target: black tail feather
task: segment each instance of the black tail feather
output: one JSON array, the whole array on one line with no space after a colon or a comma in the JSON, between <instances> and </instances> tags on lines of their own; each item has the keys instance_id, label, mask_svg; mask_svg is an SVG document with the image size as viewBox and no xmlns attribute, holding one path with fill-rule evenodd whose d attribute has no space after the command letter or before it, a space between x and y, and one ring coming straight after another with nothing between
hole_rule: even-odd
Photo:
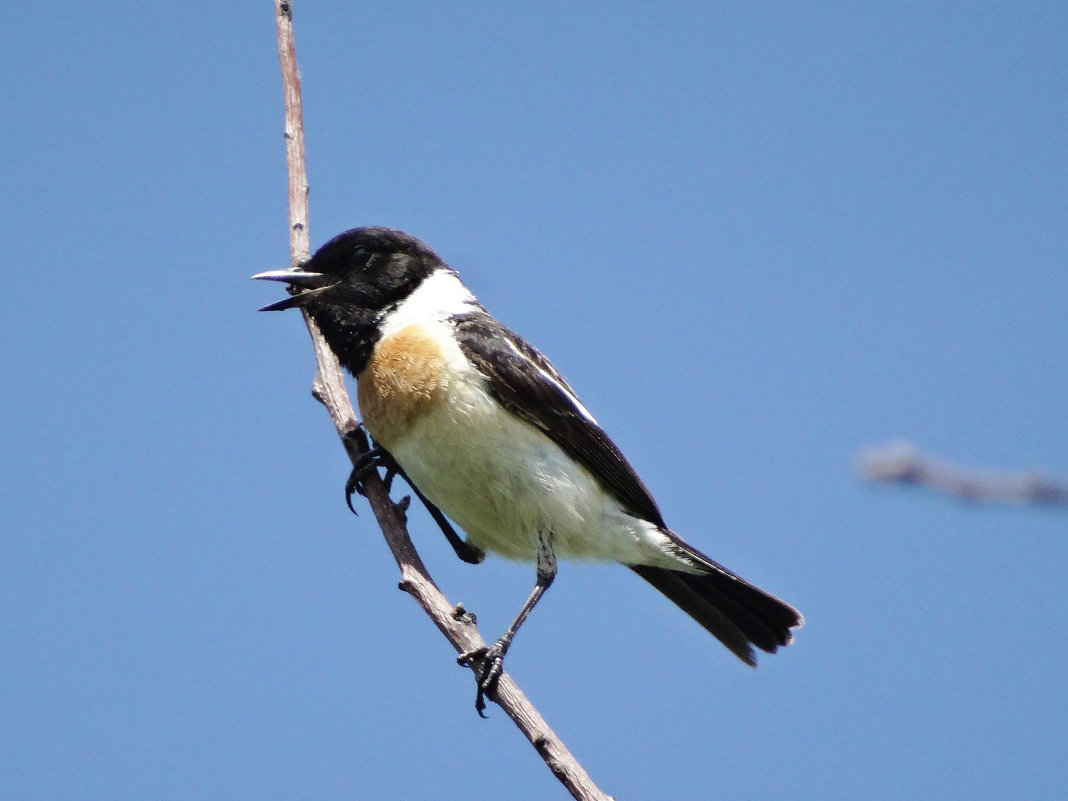
<instances>
[{"instance_id":1,"label":"black tail feather","mask_svg":"<svg viewBox=\"0 0 1068 801\"><path fill-rule=\"evenodd\" d=\"M752 646L771 653L793 641L791 629L802 625L804 619L793 607L750 584L698 553L709 572L695 573L645 565L629 565L632 569L692 617L743 661L755 667L756 661Z\"/></svg>"}]
</instances>

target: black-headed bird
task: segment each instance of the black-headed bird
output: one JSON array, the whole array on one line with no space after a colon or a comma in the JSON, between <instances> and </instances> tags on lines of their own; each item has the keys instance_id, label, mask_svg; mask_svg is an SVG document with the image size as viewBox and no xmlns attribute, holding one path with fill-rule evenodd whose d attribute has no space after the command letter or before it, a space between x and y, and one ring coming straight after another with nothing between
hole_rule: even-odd
<instances>
[{"instance_id":1,"label":"black-headed bird","mask_svg":"<svg viewBox=\"0 0 1068 801\"><path fill-rule=\"evenodd\" d=\"M803 619L796 609L745 581L694 548L668 528L646 485L555 368L539 351L488 313L455 273L432 249L410 235L382 226L347 230L324 245L300 269L266 272L253 277L288 283L291 296L262 310L302 308L312 317L341 364L355 377L362 421L381 454L392 460L434 513L439 509L466 532L467 542L451 537L459 555L476 562L484 551L536 564L536 585L512 624L492 646L460 658L475 668L479 685L476 704L481 714L485 694L493 691L513 636L557 574L557 558L614 561L626 565L680 607L747 664L756 665L752 645L769 653L789 643ZM440 513L435 518L450 532Z\"/></svg>"}]
</instances>

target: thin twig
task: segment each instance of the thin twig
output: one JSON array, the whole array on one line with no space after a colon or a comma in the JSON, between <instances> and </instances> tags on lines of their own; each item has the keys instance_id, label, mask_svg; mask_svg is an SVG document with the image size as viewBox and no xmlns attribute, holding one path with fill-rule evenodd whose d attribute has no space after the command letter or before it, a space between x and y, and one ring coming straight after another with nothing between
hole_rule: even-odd
<instances>
[{"instance_id":1,"label":"thin twig","mask_svg":"<svg viewBox=\"0 0 1068 801\"><path fill-rule=\"evenodd\" d=\"M486 645L471 616L460 606L454 607L437 587L415 549L405 527L403 507L392 502L385 485L376 473L365 480L368 501L401 572L400 588L410 594L460 654ZM285 99L285 132L289 186L291 263L297 267L309 257L308 201L300 86L294 44L290 1L275 0L276 23ZM553 773L578 801L609 801L610 797L602 793L509 676L502 674L495 692L487 696L500 706L532 744ZM326 407L352 463L369 450L369 442L360 427L337 360L310 317L304 314L316 355L317 371L313 384L313 396Z\"/></svg>"},{"instance_id":2,"label":"thin twig","mask_svg":"<svg viewBox=\"0 0 1068 801\"><path fill-rule=\"evenodd\" d=\"M881 448L870 448L861 453L860 471L865 478L873 482L888 484L921 485L966 501L1023 505L1032 504L1068 507L1068 484L1055 482L1032 473L1013 473L980 471L951 464L923 454L911 443L898 441Z\"/></svg>"}]
</instances>

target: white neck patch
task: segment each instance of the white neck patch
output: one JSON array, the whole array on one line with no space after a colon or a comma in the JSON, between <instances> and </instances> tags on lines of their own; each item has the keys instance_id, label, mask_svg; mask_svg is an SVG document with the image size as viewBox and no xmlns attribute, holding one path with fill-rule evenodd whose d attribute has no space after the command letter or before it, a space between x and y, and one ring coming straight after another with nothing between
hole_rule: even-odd
<instances>
[{"instance_id":1,"label":"white neck patch","mask_svg":"<svg viewBox=\"0 0 1068 801\"><path fill-rule=\"evenodd\" d=\"M439 269L430 274L414 291L383 319L381 329L384 336L414 323L442 322L455 315L467 313L477 308L477 302L471 292L465 287L456 274L446 269Z\"/></svg>"}]
</instances>

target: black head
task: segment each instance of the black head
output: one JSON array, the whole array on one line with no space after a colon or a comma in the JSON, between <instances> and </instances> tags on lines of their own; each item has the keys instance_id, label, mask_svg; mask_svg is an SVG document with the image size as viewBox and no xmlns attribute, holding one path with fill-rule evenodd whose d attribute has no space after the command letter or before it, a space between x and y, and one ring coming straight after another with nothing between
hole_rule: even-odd
<instances>
[{"instance_id":1,"label":"black head","mask_svg":"<svg viewBox=\"0 0 1068 801\"><path fill-rule=\"evenodd\" d=\"M361 371L377 337L377 323L382 316L411 294L427 276L436 270L449 269L436 253L418 239L400 231L384 227L364 227L348 230L325 243L299 270L285 270L262 273L252 277L285 282L289 285L290 297L265 307L261 311L273 311L302 306L315 321L332 349L346 367L355 374Z\"/></svg>"},{"instance_id":2,"label":"black head","mask_svg":"<svg viewBox=\"0 0 1068 801\"><path fill-rule=\"evenodd\" d=\"M384 227L363 227L349 230L335 237L321 247L303 267L304 271L321 273L332 281L339 281L335 302L356 302L365 308L381 310L409 295L421 281L434 270L445 266L437 254L418 239L400 231Z\"/></svg>"}]
</instances>

